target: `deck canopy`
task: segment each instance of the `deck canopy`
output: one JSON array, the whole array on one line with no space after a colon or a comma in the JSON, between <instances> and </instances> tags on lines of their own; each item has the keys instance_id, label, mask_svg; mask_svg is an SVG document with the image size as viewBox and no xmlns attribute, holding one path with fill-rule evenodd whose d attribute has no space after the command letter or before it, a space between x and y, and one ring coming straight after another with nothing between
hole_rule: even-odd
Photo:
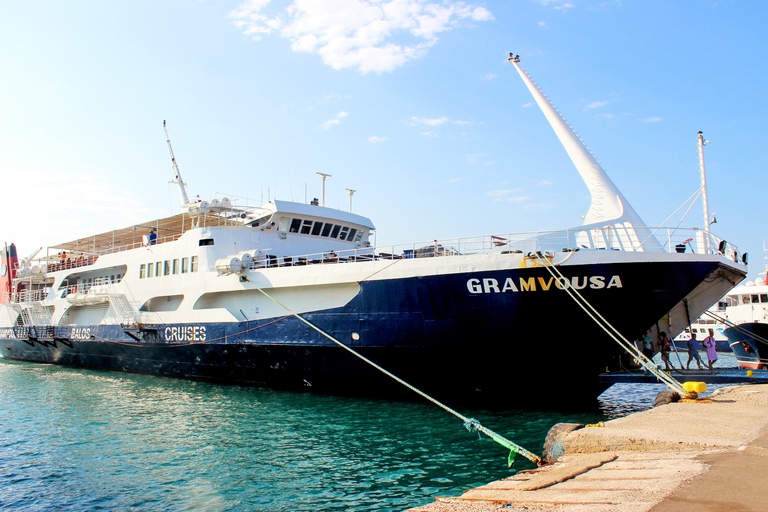
<instances>
[{"instance_id":1,"label":"deck canopy","mask_svg":"<svg viewBox=\"0 0 768 512\"><path fill-rule=\"evenodd\" d=\"M192 218L188 213L181 213L170 217L149 221L55 245L49 246L49 258L51 250L68 252L74 255L95 255L131 249L143 245L143 235L148 235L151 229L155 229L157 236L157 244L178 239L184 232L197 226L240 225L242 221L239 216L231 215L226 216L210 213Z\"/></svg>"}]
</instances>

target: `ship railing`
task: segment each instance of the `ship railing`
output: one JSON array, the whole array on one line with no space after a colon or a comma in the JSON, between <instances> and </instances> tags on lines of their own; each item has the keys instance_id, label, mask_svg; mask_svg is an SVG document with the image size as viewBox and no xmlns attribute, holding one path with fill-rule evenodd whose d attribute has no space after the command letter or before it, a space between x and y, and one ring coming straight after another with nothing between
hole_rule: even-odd
<instances>
[{"instance_id":1,"label":"ship railing","mask_svg":"<svg viewBox=\"0 0 768 512\"><path fill-rule=\"evenodd\" d=\"M50 291L50 288L40 288L38 289L25 289L11 293L7 292L3 292L2 303L15 303L19 304L44 301Z\"/></svg>"},{"instance_id":2,"label":"ship railing","mask_svg":"<svg viewBox=\"0 0 768 512\"><path fill-rule=\"evenodd\" d=\"M575 229L545 232L510 233L402 244L372 246L346 250L332 251L290 256L263 254L250 265L251 269L329 263L341 263L357 261L425 258L477 254L505 254L547 252L565 252L583 250L608 250L634 252L656 252L713 254L722 255L738 263L742 261L737 247L711 233L699 229L643 228L642 232L627 226L608 226L603 228ZM654 235L653 244L643 242L650 232Z\"/></svg>"}]
</instances>

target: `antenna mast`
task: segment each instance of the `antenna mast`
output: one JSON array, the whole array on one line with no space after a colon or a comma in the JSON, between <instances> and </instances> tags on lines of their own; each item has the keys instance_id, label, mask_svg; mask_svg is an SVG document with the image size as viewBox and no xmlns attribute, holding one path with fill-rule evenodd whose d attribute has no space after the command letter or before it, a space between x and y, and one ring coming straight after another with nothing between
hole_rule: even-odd
<instances>
[{"instance_id":1,"label":"antenna mast","mask_svg":"<svg viewBox=\"0 0 768 512\"><path fill-rule=\"evenodd\" d=\"M164 119L163 125L167 140L169 150L172 161L172 165L175 172L176 181L172 181L168 183L178 184L180 188L180 192L182 201L182 206L185 206L189 204L189 201L186 189L186 185L183 181L178 165L175 158L170 139L167 129L166 122Z\"/></svg>"},{"instance_id":2,"label":"antenna mast","mask_svg":"<svg viewBox=\"0 0 768 512\"><path fill-rule=\"evenodd\" d=\"M702 197L704 220L704 228L708 233L710 229L710 221L708 203L708 199L706 177L704 158L703 147L710 142L704 139L701 130L698 133L698 139L697 143L702 193Z\"/></svg>"},{"instance_id":3,"label":"antenna mast","mask_svg":"<svg viewBox=\"0 0 768 512\"><path fill-rule=\"evenodd\" d=\"M331 175L318 172L315 173L321 176L322 186L322 197L321 195L322 200L321 205L326 207L325 202L325 186L326 178L331 177L333 176Z\"/></svg>"}]
</instances>

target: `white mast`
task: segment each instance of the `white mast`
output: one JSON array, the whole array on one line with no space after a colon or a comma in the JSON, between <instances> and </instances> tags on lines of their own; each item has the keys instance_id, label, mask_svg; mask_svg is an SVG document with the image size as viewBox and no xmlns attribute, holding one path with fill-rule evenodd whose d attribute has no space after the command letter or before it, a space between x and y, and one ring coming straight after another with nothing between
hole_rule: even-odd
<instances>
[{"instance_id":1,"label":"white mast","mask_svg":"<svg viewBox=\"0 0 768 512\"><path fill-rule=\"evenodd\" d=\"M610 221L627 222L636 228L644 228L645 224L600 166L594 157L574 132L570 126L526 73L519 65L519 56L510 54L509 59L515 67L555 132L591 193L591 201L589 209L583 220L583 224L604 223Z\"/></svg>"},{"instance_id":2,"label":"white mast","mask_svg":"<svg viewBox=\"0 0 768 512\"><path fill-rule=\"evenodd\" d=\"M699 163L701 183L703 208L704 220L704 227L705 231L709 232L710 226L710 219L708 205L708 199L706 177L703 149L705 145L709 143L709 141L704 139L701 131L699 131L697 141Z\"/></svg>"},{"instance_id":3,"label":"white mast","mask_svg":"<svg viewBox=\"0 0 768 512\"><path fill-rule=\"evenodd\" d=\"M175 172L177 181L172 181L169 183L177 184L179 185L182 202L182 206L184 207L188 205L189 201L186 190L186 184L183 182L179 168L177 164L171 144L166 125L165 119L163 123L164 130L166 134L168 147L172 161L173 168Z\"/></svg>"},{"instance_id":4,"label":"white mast","mask_svg":"<svg viewBox=\"0 0 768 512\"><path fill-rule=\"evenodd\" d=\"M331 177L333 176L331 175L318 172L315 173L321 176L322 186L322 192L321 199L322 197L321 206L326 206L325 201L325 186L326 178Z\"/></svg>"}]
</instances>

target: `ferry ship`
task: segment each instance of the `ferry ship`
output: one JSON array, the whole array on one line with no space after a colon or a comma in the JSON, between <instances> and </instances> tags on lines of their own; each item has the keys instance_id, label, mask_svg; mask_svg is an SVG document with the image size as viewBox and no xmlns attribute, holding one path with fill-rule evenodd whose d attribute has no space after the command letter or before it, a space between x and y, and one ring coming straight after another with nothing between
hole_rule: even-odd
<instances>
[{"instance_id":1,"label":"ferry ship","mask_svg":"<svg viewBox=\"0 0 768 512\"><path fill-rule=\"evenodd\" d=\"M376 364L439 399L490 397L496 405L516 406L563 389L572 390L570 401L595 398L604 388L597 374L629 363L630 359L566 291L575 289L628 340L663 330L675 335L746 276L746 263L736 247L705 230L657 229L648 228L566 122L520 66L518 56L509 58L539 105L590 190L591 204L581 226L554 232L503 233L384 247L371 245L374 222L363 216L326 207L318 200L311 204L274 200L258 206L243 205L222 196L208 201L190 201L168 138L168 145L182 198L182 211L177 215L53 245L19 261L13 244L5 249L0 278L0 352L7 359L200 379L370 395L395 392L402 387L368 362ZM558 325L578 325L578 334L564 336ZM680 240L691 238L690 251L676 252Z\"/></svg>"}]
</instances>

